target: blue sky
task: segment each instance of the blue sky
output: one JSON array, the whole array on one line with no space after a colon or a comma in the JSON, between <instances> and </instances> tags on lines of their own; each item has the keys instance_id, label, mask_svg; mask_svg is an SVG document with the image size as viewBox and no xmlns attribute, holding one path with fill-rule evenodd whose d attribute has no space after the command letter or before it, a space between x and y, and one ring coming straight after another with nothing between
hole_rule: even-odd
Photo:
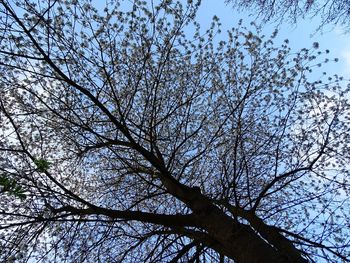
<instances>
[{"instance_id":1,"label":"blue sky","mask_svg":"<svg viewBox=\"0 0 350 263\"><path fill-rule=\"evenodd\" d=\"M314 18L300 19L296 25L285 22L279 25L275 23L265 24L263 27L264 34L269 35L278 26L279 32L277 40L283 41L285 39L289 39L290 46L294 52L302 48L310 48L314 42L318 42L320 45L320 51L328 49L330 50L329 58L339 58L339 63L332 63L322 66L319 71L316 71L315 74L321 75L324 70L330 75L337 74L342 76L346 79L350 79L350 33L345 34L343 28L331 25L323 28L323 31L316 31L320 23L320 17L312 17ZM255 16L249 15L249 11L245 12L239 12L228 5L226 5L224 0L203 0L197 17L202 26L203 29L208 28L212 17L216 15L219 17L223 27L223 35L225 30L236 26L240 18L243 19L243 24L249 28L250 22L254 21Z\"/></svg>"}]
</instances>

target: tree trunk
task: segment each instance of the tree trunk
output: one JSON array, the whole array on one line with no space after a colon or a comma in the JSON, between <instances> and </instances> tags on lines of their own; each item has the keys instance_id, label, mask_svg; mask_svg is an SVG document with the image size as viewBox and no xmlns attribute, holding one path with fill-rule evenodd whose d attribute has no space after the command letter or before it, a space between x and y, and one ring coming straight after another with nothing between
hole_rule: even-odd
<instances>
[{"instance_id":1,"label":"tree trunk","mask_svg":"<svg viewBox=\"0 0 350 263\"><path fill-rule=\"evenodd\" d=\"M292 242L286 239L282 240L285 242L282 248L275 242L283 239L276 239L272 227L264 224L262 229L262 233L257 233L258 229L254 229L250 226L239 222L226 214L214 204L212 200L203 195L198 187L189 187L179 182L172 177L161 162L147 153L146 156L160 172L160 178L163 184L171 194L186 204L194 213L197 217L197 223L201 229L206 231L206 234L211 242L214 241L216 245L209 245L218 252L234 260L239 263L303 263L307 262L301 255L299 251L295 248ZM272 233L268 233L270 228ZM199 243L203 240L197 240Z\"/></svg>"},{"instance_id":2,"label":"tree trunk","mask_svg":"<svg viewBox=\"0 0 350 263\"><path fill-rule=\"evenodd\" d=\"M220 209L212 203L213 202L199 192L189 194L193 196L187 203L198 217L197 221L201 228L206 230L209 237L216 242L214 249L220 253L234 260L239 263L305 263L308 261L303 258L298 250L294 246L292 242L285 238L284 242L289 242L289 250L281 249L279 246L273 245L273 242L268 242L269 235L265 233L270 230L273 235L274 228L264 224L264 237L250 226L239 222L226 214Z\"/></svg>"},{"instance_id":3,"label":"tree trunk","mask_svg":"<svg viewBox=\"0 0 350 263\"><path fill-rule=\"evenodd\" d=\"M218 209L220 211L213 211L212 213L201 216L199 220L201 225L207 230L209 236L218 242L216 246L221 248L223 254L239 263L284 263L291 262L289 263L305 262L301 256L295 257L295 255L286 255L276 249L269 244L256 233L254 231L251 227L234 221Z\"/></svg>"}]
</instances>

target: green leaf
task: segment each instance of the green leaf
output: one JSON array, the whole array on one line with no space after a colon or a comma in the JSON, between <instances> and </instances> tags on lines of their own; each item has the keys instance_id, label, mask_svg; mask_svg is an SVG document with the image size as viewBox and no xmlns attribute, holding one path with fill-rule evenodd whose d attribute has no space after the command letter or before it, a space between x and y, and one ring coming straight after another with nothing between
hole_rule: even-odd
<instances>
[{"instance_id":1,"label":"green leaf","mask_svg":"<svg viewBox=\"0 0 350 263\"><path fill-rule=\"evenodd\" d=\"M10 179L8 176L3 174L4 175L0 175L0 193L6 193L9 195L11 195L19 198L22 200L24 200L26 198L25 191L22 187L23 186L18 185L16 181L14 179Z\"/></svg>"},{"instance_id":2,"label":"green leaf","mask_svg":"<svg viewBox=\"0 0 350 263\"><path fill-rule=\"evenodd\" d=\"M47 171L50 167L51 163L48 161L44 159L38 159L34 160L34 162L37 167L37 169L39 172L43 172Z\"/></svg>"}]
</instances>

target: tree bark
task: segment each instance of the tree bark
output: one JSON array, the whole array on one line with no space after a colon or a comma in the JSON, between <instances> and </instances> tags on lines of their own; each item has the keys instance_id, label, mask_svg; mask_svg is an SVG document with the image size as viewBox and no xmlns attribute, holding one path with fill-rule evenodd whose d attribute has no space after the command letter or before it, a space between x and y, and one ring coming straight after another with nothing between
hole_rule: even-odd
<instances>
[{"instance_id":1,"label":"tree bark","mask_svg":"<svg viewBox=\"0 0 350 263\"><path fill-rule=\"evenodd\" d=\"M174 195L188 205L197 217L197 223L202 229L206 230L211 239L216 241L216 250L239 263L269 263L273 262L278 263L303 263L307 262L301 255L299 251L296 249L291 241L285 238L280 234L275 232L274 228L265 224L260 218L254 217L253 223L255 227L259 224L261 227L258 229L254 229L250 226L239 222L226 214L214 204L210 199L205 196L196 188L190 188L178 182L165 180L169 190L173 191ZM279 241L284 241L280 244L278 244ZM260 234L259 230L263 231Z\"/></svg>"},{"instance_id":2,"label":"tree bark","mask_svg":"<svg viewBox=\"0 0 350 263\"><path fill-rule=\"evenodd\" d=\"M235 221L217 208L213 208L211 212L199 216L198 220L202 226L202 228L207 230L208 235L218 242L217 246L221 247L224 254L228 257L240 263L269 263L273 262L278 263L286 263L307 262L299 255L289 255L284 252L277 249L268 243L249 226Z\"/></svg>"}]
</instances>

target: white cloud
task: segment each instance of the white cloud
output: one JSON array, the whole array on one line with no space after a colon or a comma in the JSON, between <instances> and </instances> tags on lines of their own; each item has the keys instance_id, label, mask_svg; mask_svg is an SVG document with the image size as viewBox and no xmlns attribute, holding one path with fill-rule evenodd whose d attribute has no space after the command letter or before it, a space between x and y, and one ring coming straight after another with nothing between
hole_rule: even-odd
<instances>
[{"instance_id":1,"label":"white cloud","mask_svg":"<svg viewBox=\"0 0 350 263\"><path fill-rule=\"evenodd\" d=\"M349 78L350 76L350 48L344 50L340 53L341 55L341 62L343 62L342 72L341 72L343 76Z\"/></svg>"}]
</instances>

